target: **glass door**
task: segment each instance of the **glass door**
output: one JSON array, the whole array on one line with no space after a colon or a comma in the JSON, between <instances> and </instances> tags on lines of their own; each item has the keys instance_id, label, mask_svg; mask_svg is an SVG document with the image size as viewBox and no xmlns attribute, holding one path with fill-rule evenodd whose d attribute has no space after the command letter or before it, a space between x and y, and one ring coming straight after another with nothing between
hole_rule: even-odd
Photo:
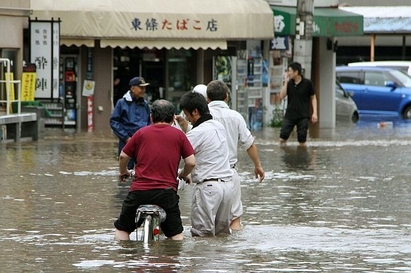
<instances>
[{"instance_id":1,"label":"glass door","mask_svg":"<svg viewBox=\"0 0 411 273\"><path fill-rule=\"evenodd\" d=\"M196 85L195 80L196 79L195 58L193 51L189 50L175 50L173 49L168 51L167 68L167 80L168 84L166 92L166 99L172 102L176 107L177 112L181 112L178 106L181 96L188 91L191 91L194 85Z\"/></svg>"}]
</instances>

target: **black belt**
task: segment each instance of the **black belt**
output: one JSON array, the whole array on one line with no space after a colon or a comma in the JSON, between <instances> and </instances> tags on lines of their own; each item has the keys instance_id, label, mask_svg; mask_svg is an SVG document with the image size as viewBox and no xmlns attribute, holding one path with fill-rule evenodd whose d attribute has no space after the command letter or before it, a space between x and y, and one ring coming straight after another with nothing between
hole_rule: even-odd
<instances>
[{"instance_id":1,"label":"black belt","mask_svg":"<svg viewBox=\"0 0 411 273\"><path fill-rule=\"evenodd\" d=\"M204 179L203 182L213 181L220 182L226 182L222 179L218 178L211 178L207 179Z\"/></svg>"}]
</instances>

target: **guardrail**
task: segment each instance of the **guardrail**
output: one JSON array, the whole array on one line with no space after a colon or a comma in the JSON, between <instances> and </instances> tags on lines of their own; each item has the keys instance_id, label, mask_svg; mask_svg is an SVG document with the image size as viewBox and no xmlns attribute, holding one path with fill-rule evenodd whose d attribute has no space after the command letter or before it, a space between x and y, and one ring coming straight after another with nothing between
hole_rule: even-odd
<instances>
[{"instance_id":1,"label":"guardrail","mask_svg":"<svg viewBox=\"0 0 411 273\"><path fill-rule=\"evenodd\" d=\"M4 80L0 80L0 83L5 83L6 94L6 98L1 100L0 99L0 103L6 103L6 115L9 115L13 113L12 104L13 102L17 102L17 114L21 114L21 81L19 80L11 80L10 65L10 60L6 58L0 58L0 63L5 63L6 69L5 79ZM13 86L17 84L17 94L16 91L13 95L14 99L10 99L11 97L11 92L15 90L15 86Z\"/></svg>"}]
</instances>

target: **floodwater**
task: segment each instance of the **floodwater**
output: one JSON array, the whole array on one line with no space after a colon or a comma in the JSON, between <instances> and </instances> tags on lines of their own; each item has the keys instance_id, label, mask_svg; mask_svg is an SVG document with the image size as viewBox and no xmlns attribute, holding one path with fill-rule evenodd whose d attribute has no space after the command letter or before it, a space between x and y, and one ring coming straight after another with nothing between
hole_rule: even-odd
<instances>
[{"instance_id":1,"label":"floodwater","mask_svg":"<svg viewBox=\"0 0 411 273\"><path fill-rule=\"evenodd\" d=\"M116 156L117 144L114 137L88 133L73 134L69 132L53 131L37 142L8 143L0 144L0 217L0 272L411 272L411 184L410 180L411 158L411 124L399 124L378 128L375 122L354 125L338 124L337 129L320 131L318 138L308 140L308 149L298 149L293 135L287 148L280 148L277 141L279 128L267 128L254 133L266 174L265 182L259 184L252 176L252 168L245 152L241 152L238 170L242 178L242 198L245 210L243 217L244 229L231 235L212 238L194 238L189 235L191 186L180 192L185 239L181 242L165 240L151 244L146 248L139 242L116 243L113 239L113 222L119 214L122 200L127 193L128 184L120 184L116 181L117 167Z\"/></svg>"}]
</instances>

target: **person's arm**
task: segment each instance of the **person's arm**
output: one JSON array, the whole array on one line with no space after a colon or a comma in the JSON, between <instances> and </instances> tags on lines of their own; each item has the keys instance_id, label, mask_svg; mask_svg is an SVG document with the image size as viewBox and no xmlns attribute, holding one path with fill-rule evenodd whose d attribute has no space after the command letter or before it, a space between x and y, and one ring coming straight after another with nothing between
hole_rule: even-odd
<instances>
[{"instance_id":1,"label":"person's arm","mask_svg":"<svg viewBox=\"0 0 411 273\"><path fill-rule=\"evenodd\" d=\"M130 176L130 172L127 170L127 166L130 159L130 155L129 157L126 153L125 154L122 150L119 157L119 179L120 181L124 181L124 179L129 177Z\"/></svg>"},{"instance_id":2,"label":"person's arm","mask_svg":"<svg viewBox=\"0 0 411 273\"><path fill-rule=\"evenodd\" d=\"M286 72L284 76L284 81L283 85L279 94L280 99L283 100L287 95L287 88L289 80L289 78L287 72Z\"/></svg>"},{"instance_id":3,"label":"person's arm","mask_svg":"<svg viewBox=\"0 0 411 273\"><path fill-rule=\"evenodd\" d=\"M110 118L110 126L114 133L119 139L124 141L126 143L129 137L126 131L123 126L122 122L121 111L121 106L119 102L116 105Z\"/></svg>"},{"instance_id":4,"label":"person's arm","mask_svg":"<svg viewBox=\"0 0 411 273\"><path fill-rule=\"evenodd\" d=\"M264 180L265 176L265 173L261 165L261 163L259 157L257 148L255 144L253 143L247 150L247 154L254 164L254 173L256 178L259 178L260 182Z\"/></svg>"},{"instance_id":5,"label":"person's arm","mask_svg":"<svg viewBox=\"0 0 411 273\"><path fill-rule=\"evenodd\" d=\"M188 176L194 168L196 164L196 159L194 155L195 154L193 154L185 158L184 159L184 166L178 175L178 179L179 178L186 180Z\"/></svg>"},{"instance_id":6,"label":"person's arm","mask_svg":"<svg viewBox=\"0 0 411 273\"><path fill-rule=\"evenodd\" d=\"M317 108L317 103L316 96L315 93L312 97L311 95L311 98L312 114L311 121L313 124L317 122L318 121Z\"/></svg>"},{"instance_id":7,"label":"person's arm","mask_svg":"<svg viewBox=\"0 0 411 273\"><path fill-rule=\"evenodd\" d=\"M183 132L185 133L189 132L192 128L192 124L189 122L187 120L183 114L180 114L175 116L175 120L179 123L178 124Z\"/></svg>"}]
</instances>

